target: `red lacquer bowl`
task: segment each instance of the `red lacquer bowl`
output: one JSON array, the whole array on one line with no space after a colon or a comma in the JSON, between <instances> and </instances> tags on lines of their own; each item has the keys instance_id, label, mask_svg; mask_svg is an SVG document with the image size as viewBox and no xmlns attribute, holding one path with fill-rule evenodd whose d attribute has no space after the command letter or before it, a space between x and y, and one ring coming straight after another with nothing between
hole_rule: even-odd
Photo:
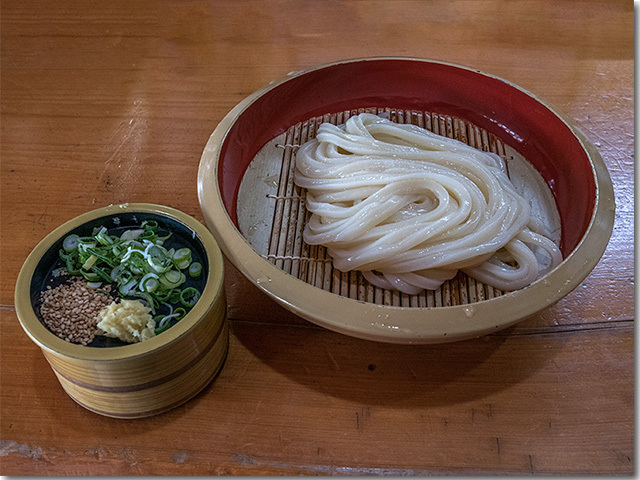
<instances>
[{"instance_id":1,"label":"red lacquer bowl","mask_svg":"<svg viewBox=\"0 0 640 480\"><path fill-rule=\"evenodd\" d=\"M433 343L474 337L507 327L555 303L572 290L590 273L604 252L612 231L615 206L611 181L604 162L593 145L573 122L552 106L514 84L478 70L441 61L407 58L383 57L342 61L293 73L260 89L238 104L220 123L211 136L202 155L198 178L198 195L205 219L228 259L251 281L282 305L304 318L330 329L362 338L397 343ZM552 271L523 289L464 305L413 307L369 303L335 294L305 282L283 271L254 249L239 228L237 205L241 182L251 163L261 161L259 153L264 146L295 124L320 115L372 106L432 112L461 119L481 129L524 157L534 166L551 191L561 224L561 250L565 260Z\"/></svg>"}]
</instances>

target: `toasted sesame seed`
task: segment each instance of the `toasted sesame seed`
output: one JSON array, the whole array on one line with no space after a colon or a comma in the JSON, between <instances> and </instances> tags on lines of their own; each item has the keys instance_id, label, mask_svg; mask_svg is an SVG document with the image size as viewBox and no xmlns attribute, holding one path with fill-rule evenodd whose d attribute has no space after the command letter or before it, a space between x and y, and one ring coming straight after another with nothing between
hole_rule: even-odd
<instances>
[{"instance_id":1,"label":"toasted sesame seed","mask_svg":"<svg viewBox=\"0 0 640 480\"><path fill-rule=\"evenodd\" d=\"M66 284L62 284L54 288L49 287L41 292L40 298L41 302L40 313L46 326L57 336L70 342L88 345L93 339L98 331L97 324L99 311L113 302L113 298L88 287L84 279L77 279Z\"/></svg>"}]
</instances>

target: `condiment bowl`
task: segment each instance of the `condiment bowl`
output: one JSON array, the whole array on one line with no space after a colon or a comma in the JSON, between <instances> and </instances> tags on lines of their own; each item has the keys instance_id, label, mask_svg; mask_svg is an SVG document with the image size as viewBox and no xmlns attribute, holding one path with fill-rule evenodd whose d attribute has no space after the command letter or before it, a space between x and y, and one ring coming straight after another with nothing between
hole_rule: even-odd
<instances>
[{"instance_id":1,"label":"condiment bowl","mask_svg":"<svg viewBox=\"0 0 640 480\"><path fill-rule=\"evenodd\" d=\"M218 375L225 361L229 343L225 296L223 286L223 264L221 252L215 240L207 228L195 219L170 207L140 203L106 206L83 214L61 225L43 239L28 256L18 276L15 293L15 302L18 318L27 335L39 346L65 391L80 405L98 414L119 418L139 418L161 413L182 404L197 394ZM46 327L39 313L40 292L57 281L56 272L63 241L69 234L90 235L94 227L105 226L110 230L137 225L146 220L156 222L190 248L202 263L202 291L199 299L183 318L163 332L137 343L95 341L86 346L59 338Z\"/></svg>"}]
</instances>

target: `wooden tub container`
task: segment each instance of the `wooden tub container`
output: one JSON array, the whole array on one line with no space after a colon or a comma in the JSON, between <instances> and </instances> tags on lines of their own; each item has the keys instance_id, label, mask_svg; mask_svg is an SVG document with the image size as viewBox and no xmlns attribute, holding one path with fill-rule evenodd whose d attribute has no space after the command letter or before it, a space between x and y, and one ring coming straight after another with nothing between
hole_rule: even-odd
<instances>
[{"instance_id":1,"label":"wooden tub container","mask_svg":"<svg viewBox=\"0 0 640 480\"><path fill-rule=\"evenodd\" d=\"M110 206L86 213L62 225L42 240L25 261L17 280L15 299L17 315L25 331L41 349L65 391L80 405L98 414L119 418L137 418L161 413L182 404L197 394L218 375L225 361L229 343L225 296L223 288L223 262L220 250L208 229L192 217L169 207L147 204L124 204ZM51 332L40 319L38 307L40 291L53 281L55 267L62 240L71 233L88 235L95 225L105 225L109 228L129 225L149 219L154 220L186 242L203 265L201 297L192 309L180 320L165 331L151 338L135 344L93 342L86 346L65 341Z\"/></svg>"},{"instance_id":2,"label":"wooden tub container","mask_svg":"<svg viewBox=\"0 0 640 480\"><path fill-rule=\"evenodd\" d=\"M507 328L551 306L577 287L595 266L605 250L612 231L615 212L613 187L605 164L597 150L573 120L544 100L508 81L477 69L436 60L398 57L373 57L338 61L293 72L255 91L232 109L212 132L201 157L198 178L198 195L204 217L224 253L245 277L285 308L322 327L360 338L391 343L426 344L464 340ZM531 205L533 215L552 232L564 259L559 265L520 290L502 291L460 273L437 289L410 295L368 284L359 271L337 271L324 246L305 244L302 233L310 216L305 203L306 192L292 182L298 148L315 135L319 125L326 122L338 125L363 112L381 115L396 123L409 123L503 157L510 178Z\"/></svg>"}]
</instances>

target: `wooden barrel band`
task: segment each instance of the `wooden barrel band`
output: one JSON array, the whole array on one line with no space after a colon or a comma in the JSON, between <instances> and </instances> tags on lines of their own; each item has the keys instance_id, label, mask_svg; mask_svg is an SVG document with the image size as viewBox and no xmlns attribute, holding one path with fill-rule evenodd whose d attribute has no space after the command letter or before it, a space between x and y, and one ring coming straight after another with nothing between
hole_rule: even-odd
<instances>
[{"instance_id":1,"label":"wooden barrel band","mask_svg":"<svg viewBox=\"0 0 640 480\"><path fill-rule=\"evenodd\" d=\"M74 384L80 387L96 391L112 393L125 393L139 391L156 387L174 379L190 369L202 359L213 347L215 343L224 329L225 322L223 321L215 335L207 345L190 361L178 370L174 371L167 375L152 381L136 385L118 386L106 386L96 385L84 382L69 376L63 373L59 370L50 362L51 366L57 375Z\"/></svg>"},{"instance_id":2,"label":"wooden barrel band","mask_svg":"<svg viewBox=\"0 0 640 480\"><path fill-rule=\"evenodd\" d=\"M147 417L166 412L181 405L201 391L204 387L214 380L220 373L228 355L228 344L220 364L216 370L212 374L210 378L203 382L202 387L193 393L192 397L187 397L180 399L173 403L156 409L141 412L129 413L116 413L97 409L80 401L69 392L66 393L79 405L97 414L122 419L131 419Z\"/></svg>"}]
</instances>

